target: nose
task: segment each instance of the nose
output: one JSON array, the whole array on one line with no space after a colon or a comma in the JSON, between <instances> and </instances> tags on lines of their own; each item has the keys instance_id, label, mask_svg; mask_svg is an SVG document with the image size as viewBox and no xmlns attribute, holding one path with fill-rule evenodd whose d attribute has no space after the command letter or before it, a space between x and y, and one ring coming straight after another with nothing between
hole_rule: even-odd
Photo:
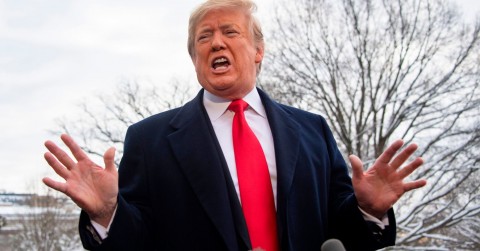
<instances>
[{"instance_id":1,"label":"nose","mask_svg":"<svg viewBox=\"0 0 480 251\"><path fill-rule=\"evenodd\" d=\"M218 33L215 33L213 36L212 42L211 43L212 51L219 51L226 48L225 44L222 35Z\"/></svg>"}]
</instances>

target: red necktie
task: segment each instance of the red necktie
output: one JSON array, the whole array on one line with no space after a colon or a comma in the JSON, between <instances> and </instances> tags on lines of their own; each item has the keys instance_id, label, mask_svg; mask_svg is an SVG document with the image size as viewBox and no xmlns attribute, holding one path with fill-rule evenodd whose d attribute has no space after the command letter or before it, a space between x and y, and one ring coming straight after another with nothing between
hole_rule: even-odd
<instances>
[{"instance_id":1,"label":"red necktie","mask_svg":"<svg viewBox=\"0 0 480 251\"><path fill-rule=\"evenodd\" d=\"M264 153L258 140L245 120L244 111L249 105L242 100L235 100L229 105L228 109L236 113L233 119L232 130L234 152L242 206L252 246L252 248L260 248L267 251L278 251L278 246L277 235L276 214L270 176Z\"/></svg>"}]
</instances>

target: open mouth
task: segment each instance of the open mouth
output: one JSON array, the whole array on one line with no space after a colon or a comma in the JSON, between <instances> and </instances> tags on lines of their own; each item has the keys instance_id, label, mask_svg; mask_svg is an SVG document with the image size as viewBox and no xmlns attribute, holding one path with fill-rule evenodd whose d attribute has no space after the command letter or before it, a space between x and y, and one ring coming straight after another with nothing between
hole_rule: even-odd
<instances>
[{"instance_id":1,"label":"open mouth","mask_svg":"<svg viewBox=\"0 0 480 251\"><path fill-rule=\"evenodd\" d=\"M214 70L226 70L230 64L229 60L225 57L218 57L220 58L215 58L212 63L212 65L211 65Z\"/></svg>"}]
</instances>

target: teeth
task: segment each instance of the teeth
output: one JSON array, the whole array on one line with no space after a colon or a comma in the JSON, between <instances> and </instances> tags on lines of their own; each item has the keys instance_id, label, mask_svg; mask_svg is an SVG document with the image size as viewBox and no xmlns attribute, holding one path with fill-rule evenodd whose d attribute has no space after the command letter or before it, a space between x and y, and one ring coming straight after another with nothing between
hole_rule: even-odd
<instances>
[{"instance_id":1,"label":"teeth","mask_svg":"<svg viewBox=\"0 0 480 251\"><path fill-rule=\"evenodd\" d=\"M221 58L217 59L213 62L216 63L222 63L227 62L227 59L225 58Z\"/></svg>"}]
</instances>

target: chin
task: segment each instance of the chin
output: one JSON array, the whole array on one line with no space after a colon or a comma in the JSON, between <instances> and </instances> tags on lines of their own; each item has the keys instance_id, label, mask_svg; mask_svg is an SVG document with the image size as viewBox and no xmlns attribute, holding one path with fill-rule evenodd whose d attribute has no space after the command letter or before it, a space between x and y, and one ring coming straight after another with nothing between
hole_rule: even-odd
<instances>
[{"instance_id":1,"label":"chin","mask_svg":"<svg viewBox=\"0 0 480 251\"><path fill-rule=\"evenodd\" d=\"M220 91L225 90L231 89L233 87L237 85L231 80L233 79L226 77L221 77L223 78L218 78L207 81L208 85L209 86L213 89Z\"/></svg>"}]
</instances>

